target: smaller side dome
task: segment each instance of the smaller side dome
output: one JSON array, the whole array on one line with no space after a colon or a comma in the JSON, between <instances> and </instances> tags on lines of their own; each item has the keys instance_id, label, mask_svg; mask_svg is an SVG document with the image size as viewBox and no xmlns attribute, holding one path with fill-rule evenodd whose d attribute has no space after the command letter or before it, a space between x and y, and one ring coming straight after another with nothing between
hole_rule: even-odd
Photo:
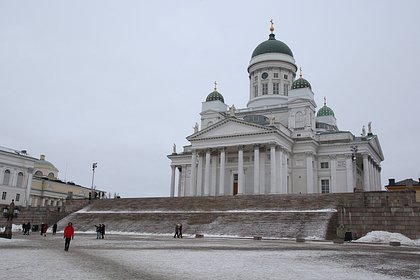
<instances>
[{"instance_id":1,"label":"smaller side dome","mask_svg":"<svg viewBox=\"0 0 420 280\"><path fill-rule=\"evenodd\" d=\"M214 85L214 91L209 94L206 99L206 102L220 100L223 104L224 102L224 98L217 90L217 82L215 82Z\"/></svg>"},{"instance_id":2,"label":"smaller side dome","mask_svg":"<svg viewBox=\"0 0 420 280\"><path fill-rule=\"evenodd\" d=\"M311 90L311 86L309 82L305 79L304 79L302 75L302 70L300 66L300 78L294 81L292 85L292 89L305 88L310 88Z\"/></svg>"},{"instance_id":3,"label":"smaller side dome","mask_svg":"<svg viewBox=\"0 0 420 280\"><path fill-rule=\"evenodd\" d=\"M326 116L333 116L335 117L334 111L326 105L326 99L324 96L324 106L322 108L321 107L317 113L317 117Z\"/></svg>"},{"instance_id":4,"label":"smaller side dome","mask_svg":"<svg viewBox=\"0 0 420 280\"><path fill-rule=\"evenodd\" d=\"M224 103L224 99L222 95L217 91L216 90L212 92L207 96L206 101L206 102L211 101L219 100Z\"/></svg>"}]
</instances>

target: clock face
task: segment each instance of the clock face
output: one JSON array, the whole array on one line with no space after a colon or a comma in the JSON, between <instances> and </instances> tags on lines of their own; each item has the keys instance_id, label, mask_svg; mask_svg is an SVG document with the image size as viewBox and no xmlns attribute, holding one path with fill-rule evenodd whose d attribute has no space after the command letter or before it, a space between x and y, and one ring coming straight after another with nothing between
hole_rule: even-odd
<instances>
[{"instance_id":1,"label":"clock face","mask_svg":"<svg viewBox=\"0 0 420 280\"><path fill-rule=\"evenodd\" d=\"M261 79L266 79L268 77L268 73L264 72L265 73L262 73L261 77L263 78Z\"/></svg>"}]
</instances>

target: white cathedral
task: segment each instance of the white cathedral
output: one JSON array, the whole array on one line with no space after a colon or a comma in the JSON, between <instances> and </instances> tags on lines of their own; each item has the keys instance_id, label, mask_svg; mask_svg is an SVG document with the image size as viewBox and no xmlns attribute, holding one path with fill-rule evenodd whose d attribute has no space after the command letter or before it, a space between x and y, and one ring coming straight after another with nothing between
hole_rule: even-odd
<instances>
[{"instance_id":1,"label":"white cathedral","mask_svg":"<svg viewBox=\"0 0 420 280\"><path fill-rule=\"evenodd\" d=\"M355 136L351 132L339 130L333 110L328 107L324 97L324 106L317 111L311 84L301 76L296 80L297 66L291 50L285 43L275 39L273 24L271 25L269 39L258 45L253 52L248 68L250 86L249 99L246 108L237 109L224 103L224 98L215 87L202 104L200 129L197 123L193 134L187 137L191 145L184 146L182 152L177 153L175 144L170 156L172 170L170 196L213 196L314 193L333 193L381 190L380 165L384 158L377 135L373 134L369 122L367 134L364 127L360 136Z\"/></svg>"}]
</instances>

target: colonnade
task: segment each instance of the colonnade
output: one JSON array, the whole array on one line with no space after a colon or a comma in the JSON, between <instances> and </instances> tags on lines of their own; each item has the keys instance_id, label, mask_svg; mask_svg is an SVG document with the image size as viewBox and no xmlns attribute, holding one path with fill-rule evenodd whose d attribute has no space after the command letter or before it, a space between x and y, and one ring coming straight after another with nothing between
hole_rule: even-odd
<instances>
[{"instance_id":1,"label":"colonnade","mask_svg":"<svg viewBox=\"0 0 420 280\"><path fill-rule=\"evenodd\" d=\"M285 149L274 143L265 143L263 144L245 145L240 145L236 147L221 147L210 149L193 149L191 159L190 165L171 165L171 188L170 197L175 196L175 191L176 169L178 169L178 196L211 196L235 194L272 194L287 193L287 156L288 152ZM251 176L245 175L253 169L253 181L247 183L246 179L250 180ZM267 154L269 154L269 170L265 169ZM187 181L187 167L191 171L189 183ZM233 184L237 183L237 189L233 190ZM231 162L227 162L227 152ZM237 175L237 181L233 179L234 174ZM266 183L269 177L269 184L266 189Z\"/></svg>"},{"instance_id":2,"label":"colonnade","mask_svg":"<svg viewBox=\"0 0 420 280\"><path fill-rule=\"evenodd\" d=\"M378 163L377 163L367 154L363 154L363 170L364 176L363 180L364 184L364 191L379 191L381 188L381 181L380 174L381 168Z\"/></svg>"}]
</instances>

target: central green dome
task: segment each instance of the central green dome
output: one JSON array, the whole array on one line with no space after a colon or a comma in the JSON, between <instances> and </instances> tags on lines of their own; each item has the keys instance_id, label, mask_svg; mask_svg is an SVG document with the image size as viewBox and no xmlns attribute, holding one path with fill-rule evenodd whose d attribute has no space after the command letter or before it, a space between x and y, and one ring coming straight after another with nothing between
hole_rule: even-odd
<instances>
[{"instance_id":1,"label":"central green dome","mask_svg":"<svg viewBox=\"0 0 420 280\"><path fill-rule=\"evenodd\" d=\"M275 39L275 35L273 33L269 35L269 39L268 40L263 42L256 47L252 54L252 58L258 55L264 54L267 53L281 53L289 55L293 57L293 54L290 48L284 43L280 41Z\"/></svg>"}]
</instances>

